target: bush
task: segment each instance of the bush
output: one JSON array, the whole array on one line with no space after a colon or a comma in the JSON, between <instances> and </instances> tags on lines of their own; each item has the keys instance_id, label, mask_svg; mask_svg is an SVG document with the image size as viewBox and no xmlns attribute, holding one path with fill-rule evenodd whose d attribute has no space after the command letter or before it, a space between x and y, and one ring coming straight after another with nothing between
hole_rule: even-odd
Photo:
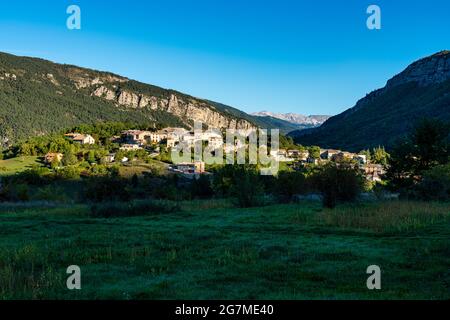
<instances>
[{"instance_id":1,"label":"bush","mask_svg":"<svg viewBox=\"0 0 450 320\"><path fill-rule=\"evenodd\" d=\"M415 189L415 194L417 198L424 200L435 200L446 201L450 200L450 164L444 165L436 166L431 169L424 172L422 180Z\"/></svg>"},{"instance_id":2,"label":"bush","mask_svg":"<svg viewBox=\"0 0 450 320\"><path fill-rule=\"evenodd\" d=\"M49 185L38 189L34 194L32 197L32 200L43 201L50 201L65 202L70 200L70 197L66 194L64 189L60 187L51 185Z\"/></svg>"},{"instance_id":3,"label":"bush","mask_svg":"<svg viewBox=\"0 0 450 320\"><path fill-rule=\"evenodd\" d=\"M312 178L317 188L323 195L323 206L330 208L334 208L339 201L346 202L355 201L363 188L364 180L356 168L342 163L338 165L334 164L330 164L324 167L317 173L312 176Z\"/></svg>"},{"instance_id":4,"label":"bush","mask_svg":"<svg viewBox=\"0 0 450 320\"><path fill-rule=\"evenodd\" d=\"M29 199L29 188L27 184L21 183L13 183L15 182L4 185L1 189L0 192L0 200L5 201L10 201L14 202L19 201L28 201Z\"/></svg>"},{"instance_id":5,"label":"bush","mask_svg":"<svg viewBox=\"0 0 450 320\"><path fill-rule=\"evenodd\" d=\"M96 218L128 217L147 215L163 214L168 213L175 212L180 210L180 209L177 203L167 201L143 200L142 201L122 202L109 202L96 204L91 206L90 216Z\"/></svg>"},{"instance_id":6,"label":"bush","mask_svg":"<svg viewBox=\"0 0 450 320\"><path fill-rule=\"evenodd\" d=\"M308 187L305 175L299 172L289 172L283 171L285 172L280 172L276 181L276 188L274 191L278 193L284 200L291 201L295 195L306 194L309 188Z\"/></svg>"},{"instance_id":7,"label":"bush","mask_svg":"<svg viewBox=\"0 0 450 320\"><path fill-rule=\"evenodd\" d=\"M261 181L260 176L256 168L249 166L239 166L236 170L234 178L234 182L231 189L232 195L236 197L237 201L237 205L240 207L251 207L264 205L265 201L264 194L264 187Z\"/></svg>"},{"instance_id":8,"label":"bush","mask_svg":"<svg viewBox=\"0 0 450 320\"><path fill-rule=\"evenodd\" d=\"M191 185L191 194L193 198L200 198L204 199L211 198L214 194L214 192L211 185L211 182L209 177L205 175L202 175L198 178L194 178L194 179Z\"/></svg>"},{"instance_id":9,"label":"bush","mask_svg":"<svg viewBox=\"0 0 450 320\"><path fill-rule=\"evenodd\" d=\"M128 184L126 180L118 177L104 176L98 177L92 177L88 178L85 184L84 191L84 197L89 200L94 202L115 201L124 201L129 200L131 196L128 189Z\"/></svg>"}]
</instances>

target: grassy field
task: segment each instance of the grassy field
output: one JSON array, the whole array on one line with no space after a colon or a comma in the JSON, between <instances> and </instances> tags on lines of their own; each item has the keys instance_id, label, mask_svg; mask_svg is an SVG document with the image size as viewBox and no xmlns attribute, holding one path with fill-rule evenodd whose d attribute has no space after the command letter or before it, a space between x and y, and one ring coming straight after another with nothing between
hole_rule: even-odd
<instances>
[{"instance_id":1,"label":"grassy field","mask_svg":"<svg viewBox=\"0 0 450 320\"><path fill-rule=\"evenodd\" d=\"M4 160L0 160L0 176L11 175L24 171L28 169L32 168L33 165L37 165L42 166L42 162L41 162L39 157L31 156L25 156Z\"/></svg>"},{"instance_id":2,"label":"grassy field","mask_svg":"<svg viewBox=\"0 0 450 320\"><path fill-rule=\"evenodd\" d=\"M450 204L407 202L391 202L341 206L334 210L323 209L316 202L245 209L236 209L227 201L195 201L182 203L182 210L176 213L128 218L100 219L90 218L86 206L18 205L0 205L0 299L288 299L450 299ZM67 267L72 264L79 265L82 271L82 291L70 291L65 288ZM382 271L382 290L372 292L366 288L366 267L374 264L380 266Z\"/></svg>"},{"instance_id":3,"label":"grassy field","mask_svg":"<svg viewBox=\"0 0 450 320\"><path fill-rule=\"evenodd\" d=\"M155 160L151 160L148 164L141 161L135 161L127 165L120 166L119 171L120 175L125 178L131 178L134 174L140 176L147 172L148 173L152 172L152 170L156 170L162 174L166 173L168 169L168 164Z\"/></svg>"}]
</instances>

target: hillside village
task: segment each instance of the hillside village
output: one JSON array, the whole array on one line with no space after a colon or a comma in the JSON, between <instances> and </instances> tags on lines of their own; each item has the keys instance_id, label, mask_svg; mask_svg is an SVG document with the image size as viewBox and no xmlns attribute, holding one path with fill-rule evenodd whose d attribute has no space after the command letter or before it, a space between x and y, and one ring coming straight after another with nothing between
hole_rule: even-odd
<instances>
[{"instance_id":1,"label":"hillside village","mask_svg":"<svg viewBox=\"0 0 450 320\"><path fill-rule=\"evenodd\" d=\"M157 131L141 130L123 130L119 136L110 137L111 142L118 144L120 151L127 152L138 151L145 152L151 159L160 156L162 149L169 153L174 147L194 147L195 143L199 141L205 142L210 150L216 150L223 148L224 153L236 152L240 149L247 147L237 138L233 146L224 143L224 134L219 130L210 129L195 133L184 128L176 127L168 127ZM281 163L285 163L294 170L307 166L323 165L329 162L339 163L350 162L357 166L370 182L381 182L385 171L383 165L374 163L367 159L367 155L332 149L320 149L320 152L312 152L307 148L299 146L298 148L288 149L271 150L269 155ZM172 164L168 167L168 171L177 174L181 174L187 177L191 177L201 174L208 174L205 163L201 161L194 161L185 163ZM66 139L73 143L86 146L95 145L96 141L92 135L71 132L64 135ZM120 163L125 164L133 161L127 155L117 159L116 153L110 153L104 156L104 163ZM61 162L63 158L63 153L48 152L44 157L45 163Z\"/></svg>"}]
</instances>

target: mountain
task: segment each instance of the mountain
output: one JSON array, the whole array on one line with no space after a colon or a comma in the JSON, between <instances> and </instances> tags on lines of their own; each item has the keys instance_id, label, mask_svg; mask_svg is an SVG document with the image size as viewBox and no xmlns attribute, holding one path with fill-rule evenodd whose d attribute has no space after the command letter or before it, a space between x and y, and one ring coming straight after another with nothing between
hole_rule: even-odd
<instances>
[{"instance_id":1,"label":"mountain","mask_svg":"<svg viewBox=\"0 0 450 320\"><path fill-rule=\"evenodd\" d=\"M413 63L402 72L389 80L384 88L374 91L356 103L354 107L342 113L327 120L324 124L317 128L291 132L289 135L293 137L296 142L307 145L318 145L325 148L343 149L356 152L364 149L383 145L388 149L400 138L407 134L415 123L423 117L438 118L450 121L450 51L442 51Z\"/></svg>"},{"instance_id":2,"label":"mountain","mask_svg":"<svg viewBox=\"0 0 450 320\"><path fill-rule=\"evenodd\" d=\"M314 127L319 126L325 122L331 116L323 115L313 115L307 116L299 114L293 113L274 113L266 111L252 113L253 116L262 117L269 117L279 119L291 123L300 125L304 127Z\"/></svg>"},{"instance_id":3,"label":"mountain","mask_svg":"<svg viewBox=\"0 0 450 320\"><path fill-rule=\"evenodd\" d=\"M23 138L57 132L84 123L88 124L103 121L112 121L131 122L151 126L178 126L191 127L194 121L201 121L208 126L216 128L234 128L243 129L255 127L251 116L230 112L222 108L217 108L216 104L175 91L146 84L107 72L103 72L70 65L63 65L36 58L20 57L0 52L0 139L13 142Z\"/></svg>"},{"instance_id":4,"label":"mountain","mask_svg":"<svg viewBox=\"0 0 450 320\"><path fill-rule=\"evenodd\" d=\"M210 103L217 109L227 113L230 113L235 116L239 118L244 119L252 123L261 128L266 129L279 129L281 133L286 135L290 132L303 128L302 126L283 120L275 118L268 116L256 116L252 114L248 114L242 111L232 107L219 103L211 101L207 101Z\"/></svg>"}]
</instances>

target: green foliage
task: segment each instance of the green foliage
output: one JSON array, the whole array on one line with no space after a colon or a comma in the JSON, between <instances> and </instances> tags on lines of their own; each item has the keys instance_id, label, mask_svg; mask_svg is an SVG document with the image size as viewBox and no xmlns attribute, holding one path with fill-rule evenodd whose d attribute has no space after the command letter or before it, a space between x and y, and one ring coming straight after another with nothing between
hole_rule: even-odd
<instances>
[{"instance_id":1,"label":"green foliage","mask_svg":"<svg viewBox=\"0 0 450 320\"><path fill-rule=\"evenodd\" d=\"M214 192L212 188L211 181L210 177L209 177L205 175L201 175L197 178L194 178L191 185L191 194L193 198L202 198L200 199L211 198L214 194Z\"/></svg>"},{"instance_id":2,"label":"green foliage","mask_svg":"<svg viewBox=\"0 0 450 320\"><path fill-rule=\"evenodd\" d=\"M78 161L77 157L76 156L72 151L73 150L69 150L65 152L63 156L62 163L65 166L75 165Z\"/></svg>"},{"instance_id":3,"label":"green foliage","mask_svg":"<svg viewBox=\"0 0 450 320\"><path fill-rule=\"evenodd\" d=\"M342 163L338 165L331 163L326 165L318 172L311 176L311 178L314 182L318 190L322 193L324 206L328 208L334 208L338 202L349 202L354 201L362 190L363 189L364 179L360 174L358 169L350 165L346 165Z\"/></svg>"},{"instance_id":4,"label":"green foliage","mask_svg":"<svg viewBox=\"0 0 450 320\"><path fill-rule=\"evenodd\" d=\"M310 156L311 157L315 159L320 159L320 155L321 151L320 147L316 146L312 146L308 148L308 149Z\"/></svg>"},{"instance_id":5,"label":"green foliage","mask_svg":"<svg viewBox=\"0 0 450 320\"><path fill-rule=\"evenodd\" d=\"M278 174L275 185L274 191L283 198L288 201L292 200L293 196L302 194L306 194L310 190L310 186L308 184L307 179L304 173L300 172L289 172L283 171Z\"/></svg>"},{"instance_id":6,"label":"green foliage","mask_svg":"<svg viewBox=\"0 0 450 320\"><path fill-rule=\"evenodd\" d=\"M384 147L379 146L379 147L373 149L372 155L368 158L368 160L372 160L372 162L376 164L380 164L386 166L388 162L390 156L386 151Z\"/></svg>"},{"instance_id":7,"label":"green foliage","mask_svg":"<svg viewBox=\"0 0 450 320\"><path fill-rule=\"evenodd\" d=\"M418 123L412 133L405 139L399 142L394 148L389 159L389 164L386 176L392 189L402 189L414 187L414 185L422 180L423 173L438 165L443 165L449 163L450 155L450 125L440 120L432 119L425 119Z\"/></svg>"},{"instance_id":8,"label":"green foliage","mask_svg":"<svg viewBox=\"0 0 450 320\"><path fill-rule=\"evenodd\" d=\"M127 180L111 175L105 176L99 176L89 177L86 181L83 192L84 198L88 200L93 202L116 201L125 201L130 200L132 196L130 193Z\"/></svg>"},{"instance_id":9,"label":"green foliage","mask_svg":"<svg viewBox=\"0 0 450 320\"><path fill-rule=\"evenodd\" d=\"M423 173L422 181L418 185L415 189L415 196L420 199L431 201L435 200L446 201L450 201L450 163L445 165L439 165L431 168Z\"/></svg>"},{"instance_id":10,"label":"green foliage","mask_svg":"<svg viewBox=\"0 0 450 320\"><path fill-rule=\"evenodd\" d=\"M256 167L252 165L227 165L216 171L215 174L213 184L214 188L218 194L227 195L235 197L237 201L237 205L241 207L250 207L260 205L264 203L264 186L262 182L260 174Z\"/></svg>"}]
</instances>

